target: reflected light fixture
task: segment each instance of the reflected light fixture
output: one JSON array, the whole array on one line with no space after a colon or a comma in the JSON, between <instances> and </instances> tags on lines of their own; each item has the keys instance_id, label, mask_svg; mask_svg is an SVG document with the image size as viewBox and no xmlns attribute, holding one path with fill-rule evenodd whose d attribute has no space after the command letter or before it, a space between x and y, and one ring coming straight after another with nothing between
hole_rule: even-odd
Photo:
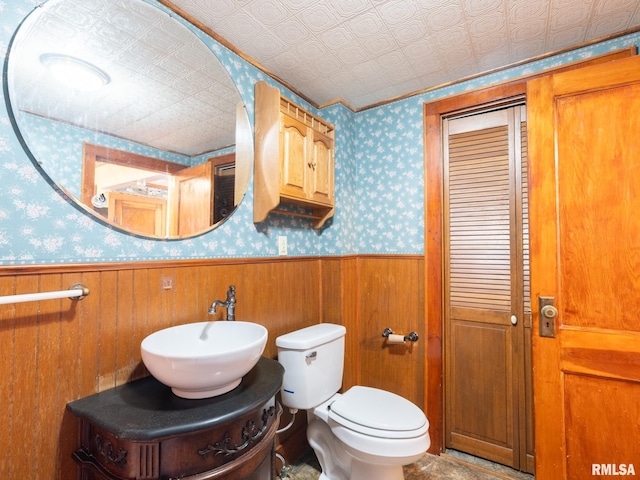
<instances>
[{"instance_id":1,"label":"reflected light fixture","mask_svg":"<svg viewBox=\"0 0 640 480\"><path fill-rule=\"evenodd\" d=\"M88 92L98 90L110 82L110 78L108 74L94 65L85 61L65 54L49 53L45 53L40 56L40 61L52 74L55 78L70 88L75 90Z\"/></svg>"}]
</instances>

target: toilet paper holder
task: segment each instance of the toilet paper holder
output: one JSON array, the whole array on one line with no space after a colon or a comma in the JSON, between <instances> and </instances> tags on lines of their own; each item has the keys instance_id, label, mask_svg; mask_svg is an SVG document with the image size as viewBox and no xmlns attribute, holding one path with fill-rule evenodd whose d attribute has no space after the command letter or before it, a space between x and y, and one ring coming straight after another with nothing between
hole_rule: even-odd
<instances>
[{"instance_id":1,"label":"toilet paper holder","mask_svg":"<svg viewBox=\"0 0 640 480\"><path fill-rule=\"evenodd\" d=\"M400 335L394 335L392 329L387 327L383 332L381 336L388 339L392 343L403 343L407 341L414 342L418 341L419 335L415 332L411 332L407 335L402 336Z\"/></svg>"}]
</instances>

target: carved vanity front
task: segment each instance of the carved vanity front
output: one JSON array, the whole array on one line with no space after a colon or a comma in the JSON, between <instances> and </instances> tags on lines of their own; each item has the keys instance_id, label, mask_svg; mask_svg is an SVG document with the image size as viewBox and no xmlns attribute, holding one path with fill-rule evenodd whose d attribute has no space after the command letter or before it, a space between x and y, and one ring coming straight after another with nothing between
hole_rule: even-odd
<instances>
[{"instance_id":1,"label":"carved vanity front","mask_svg":"<svg viewBox=\"0 0 640 480\"><path fill-rule=\"evenodd\" d=\"M79 466L79 478L83 480L155 479L168 480L172 479L265 480L274 478L275 436L281 409L274 398L282 383L283 368L277 361L263 358L244 378L237 388L221 396L198 400L188 400L175 396L170 389L151 376L69 403L67 409L80 420L79 445L72 456Z\"/></svg>"}]
</instances>

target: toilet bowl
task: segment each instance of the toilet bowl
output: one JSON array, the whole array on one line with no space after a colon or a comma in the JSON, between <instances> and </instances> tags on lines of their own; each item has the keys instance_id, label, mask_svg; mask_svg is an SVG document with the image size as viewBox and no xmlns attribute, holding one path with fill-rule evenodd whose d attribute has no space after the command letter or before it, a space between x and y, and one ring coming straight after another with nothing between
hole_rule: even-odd
<instances>
[{"instance_id":1,"label":"toilet bowl","mask_svg":"<svg viewBox=\"0 0 640 480\"><path fill-rule=\"evenodd\" d=\"M342 380L344 357L344 337L347 331L342 325L320 324L277 337L278 359L285 368L282 391L282 402L286 407L306 410L308 419L307 437L317 456L322 469L320 480L404 480L402 466L415 462L426 452L430 444L428 431L429 423L421 409L403 397L387 391L363 386L355 386L342 393L338 393Z\"/></svg>"}]
</instances>

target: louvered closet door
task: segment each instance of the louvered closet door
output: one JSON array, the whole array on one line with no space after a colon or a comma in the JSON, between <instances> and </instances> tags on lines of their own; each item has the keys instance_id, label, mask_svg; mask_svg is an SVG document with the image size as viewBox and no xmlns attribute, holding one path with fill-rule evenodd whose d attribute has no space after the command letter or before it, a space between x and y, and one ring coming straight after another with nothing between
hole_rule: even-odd
<instances>
[{"instance_id":1,"label":"louvered closet door","mask_svg":"<svg viewBox=\"0 0 640 480\"><path fill-rule=\"evenodd\" d=\"M520 140L525 127L525 106L519 106L444 121L445 179L445 354L445 446L508 465L526 471L527 382L525 376L526 327L530 328L531 319L526 290L528 266L526 219L526 202L522 202L526 179L525 148Z\"/></svg>"}]
</instances>

